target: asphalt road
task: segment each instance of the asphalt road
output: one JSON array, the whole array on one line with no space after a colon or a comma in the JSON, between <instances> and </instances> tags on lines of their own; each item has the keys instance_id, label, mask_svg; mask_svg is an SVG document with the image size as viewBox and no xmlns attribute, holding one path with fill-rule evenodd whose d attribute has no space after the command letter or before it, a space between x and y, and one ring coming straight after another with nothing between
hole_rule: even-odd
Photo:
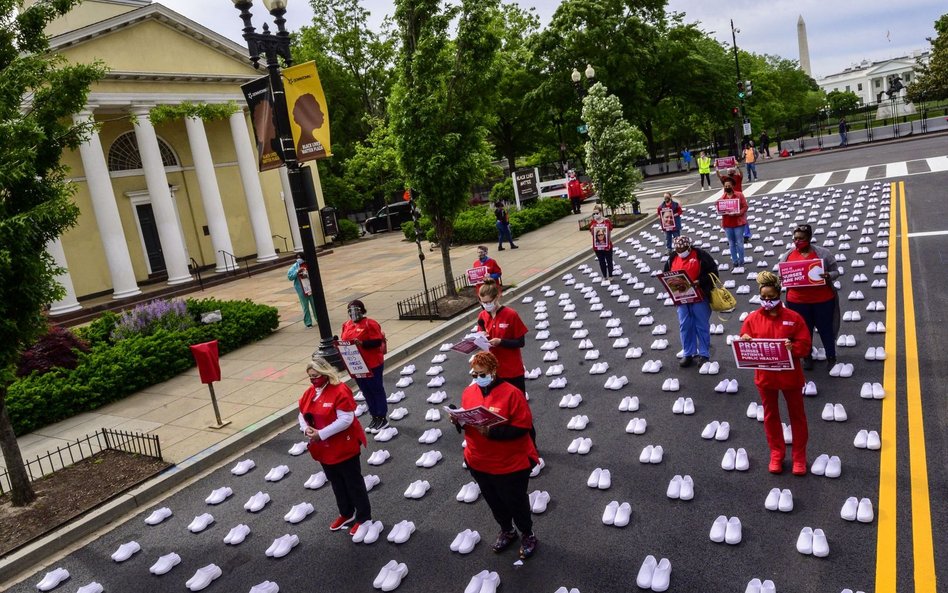
<instances>
[{"instance_id":1,"label":"asphalt road","mask_svg":"<svg viewBox=\"0 0 948 593\"><path fill-rule=\"evenodd\" d=\"M207 591L245 591L265 580L276 581L284 593L371 591L376 573L391 558L409 565L399 592L463 591L471 576L485 568L500 573L503 591L550 592L561 586L592 592L634 591L637 571L647 553L672 561L671 591L743 591L750 578L773 579L779 592L937 591L927 563L946 582L944 563L934 569L937 550L945 551L945 433L946 337L940 330L948 308L940 282L947 235L910 236L914 233L945 231L944 198L948 173L908 175L892 195L890 248L877 247L891 180L865 182L804 193L798 189L750 198L762 240L753 243L780 253L795 220L809 220L828 231L833 220L855 225L842 280L842 309L862 312L861 322L844 322L841 332L855 335L857 347L840 349L840 360L856 366L852 378L830 378L821 362L810 375L820 394L806 401L810 430L809 459L823 452L842 457L842 477L769 475L763 427L744 413L749 403L758 399L750 371L736 371L724 337L740 330L739 312L752 310L756 285L744 275L721 274L752 291L739 297L738 312L721 319L726 335L712 335L713 356L722 366L719 376L699 375L697 368L678 369L675 355L679 347L674 309L621 281L622 292L652 310L654 325L640 328L631 308L596 284L601 303L619 319L631 345L645 349L643 359L625 360L626 348L614 349L603 320L563 278L550 278L551 297L532 291L533 303L510 302L531 329L524 355L527 367L546 369L535 333L534 304L546 300L550 327L569 385L563 390L549 390L549 376L527 383L546 468L530 487L551 493L548 510L534 519L541 548L523 568L514 568L515 549L496 556L488 550L497 530L485 503L459 504L454 495L471 478L461 467L460 439L443 419L438 425L445 434L435 445L419 445L417 438L436 423L425 422L427 368L439 345L416 357L414 381L401 405L410 410L391 443L370 442L369 451L387 448L393 457L381 467L362 467L382 480L370 493L374 517L389 528L406 518L418 526L407 544L355 545L345 535L326 530L336 511L328 486L313 492L302 485L319 468L308 456L292 457L286 452L301 436L292 429L234 459L253 458L258 467L243 477L231 476L229 463L54 564L68 569L73 577L56 590L72 591L95 579L109 591L181 591L197 569L213 561L224 573ZM785 177L945 154L945 139L927 138L909 143L826 153L817 157L763 163L762 176ZM592 376L558 304L560 294L568 294L610 372ZM617 256L616 263L659 293L660 283L636 268L636 257L653 270L660 268L664 240L655 228L632 238L657 251L655 257L626 243L619 245L632 259ZM721 263L728 259L716 218L706 205L689 208L689 234L703 233ZM803 526L825 529L831 554L823 559L798 554L794 544ZM709 542L708 533L717 515L740 517L744 540L737 546ZM467 379L465 358L454 353L443 366L448 403L457 403ZM839 510L849 496L870 498L877 518L870 524L842 521ZM695 482L696 498L688 502L668 500L664 491L674 474L691 474ZM632 504L632 520L626 528L604 526L600 517L611 500ZM449 551L449 543L464 528L478 529L484 540L466 557ZM745 447L750 455L749 472L723 472L720 460L728 447ZM764 499L773 486L793 490L793 513L765 511ZM283 559L270 559L263 553L277 536L298 533L301 543ZM857 450L851 442L859 429L880 430L882 451ZM705 441L699 434L711 420L728 420L732 428L727 442ZM171 551L183 559L167 576L151 576L147 567ZM863 400L858 396L864 380L893 386L885 400ZM585 485L594 467L611 469L612 489L600 492ZM298 526L282 520L292 505L310 501L317 510ZM143 550L121 565L108 558L123 542L137 541ZM826 402L845 404L849 421L839 423L819 419ZM251 535L239 546L223 545L222 538L239 522L251 526ZM257 515L243 510L243 502L262 489L273 501ZM664 460L656 465L638 463L639 452L649 444L664 446ZM414 461L427 449L440 449L445 459L432 469L417 468ZM420 500L405 499L402 492L416 479L429 480L432 489ZM652 327L667 324L669 348L651 352ZM153 508L171 507L174 516L154 528L142 523ZM235 495L219 506L206 505L203 499L220 486L231 486ZM568 444L579 435L594 440L589 455L567 454ZM906 204L909 252L903 250L896 219L900 205ZM187 524L206 511L216 522L201 534L188 533ZM672 403L681 396L695 399L694 416L673 415ZM581 393L585 401L574 411L557 407L563 393ZM636 414L616 411L621 398L637 394L642 405ZM712 389L723 378L739 379L738 394L718 394ZM292 470L280 483L265 482L267 470L284 463ZM618 392L602 389L611 374L627 375L630 384ZM856 272L889 280L887 289L852 281ZM648 419L644 435L626 434L625 425L634 416ZM868 346L887 346L886 362L863 360ZM577 432L565 428L574 413L590 416L588 428ZM34 574L9 591L33 591L44 573ZM868 253L856 255L860 230L869 221ZM643 362L659 358L665 367L659 374L642 374ZM661 384L672 376L682 382L679 393L662 392ZM868 321L885 321L887 334L866 334ZM757 258L772 266L776 258L754 253L746 272L757 271ZM866 312L870 299L887 303L885 313ZM906 315L902 308L910 285L915 307ZM848 302L845 296L858 288L867 300ZM871 273L879 263L889 266L886 276ZM865 268L850 268L852 259L865 259ZM395 368L385 382L395 392ZM912 326L917 330L917 357L913 353ZM578 282L589 281L578 268L573 270ZM903 283L909 268L914 282Z\"/></svg>"}]
</instances>

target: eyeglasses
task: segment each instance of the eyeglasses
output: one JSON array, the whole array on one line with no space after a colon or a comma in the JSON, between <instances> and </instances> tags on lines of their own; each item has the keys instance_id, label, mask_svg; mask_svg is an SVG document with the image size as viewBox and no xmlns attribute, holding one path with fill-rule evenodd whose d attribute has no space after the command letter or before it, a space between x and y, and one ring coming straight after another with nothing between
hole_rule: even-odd
<instances>
[{"instance_id":1,"label":"eyeglasses","mask_svg":"<svg viewBox=\"0 0 948 593\"><path fill-rule=\"evenodd\" d=\"M473 378L485 378L491 375L489 374L491 373L480 373L473 371L472 371L468 374Z\"/></svg>"}]
</instances>

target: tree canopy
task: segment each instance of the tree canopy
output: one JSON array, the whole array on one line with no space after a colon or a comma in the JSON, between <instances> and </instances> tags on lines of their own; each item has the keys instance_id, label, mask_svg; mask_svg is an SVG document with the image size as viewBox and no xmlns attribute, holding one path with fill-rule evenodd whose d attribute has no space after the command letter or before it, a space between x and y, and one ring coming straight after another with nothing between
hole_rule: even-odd
<instances>
[{"instance_id":1,"label":"tree canopy","mask_svg":"<svg viewBox=\"0 0 948 593\"><path fill-rule=\"evenodd\" d=\"M948 99L948 14L943 14L935 23L936 36L928 39L932 46L930 57L927 65L919 61L915 68L917 75L915 79L907 88L907 96L910 101L916 102Z\"/></svg>"}]
</instances>

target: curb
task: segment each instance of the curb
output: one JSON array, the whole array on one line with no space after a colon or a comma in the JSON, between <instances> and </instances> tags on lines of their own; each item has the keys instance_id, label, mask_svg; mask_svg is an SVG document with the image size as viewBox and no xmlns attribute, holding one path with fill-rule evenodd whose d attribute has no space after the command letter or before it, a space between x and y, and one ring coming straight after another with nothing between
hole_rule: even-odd
<instances>
[{"instance_id":1,"label":"curb","mask_svg":"<svg viewBox=\"0 0 948 593\"><path fill-rule=\"evenodd\" d=\"M26 577L25 573L36 569L71 545L129 514L152 504L166 492L218 466L250 445L270 438L283 429L297 423L298 409L295 405L284 409L245 428L224 440L198 453L49 534L24 546L0 561L0 589L14 583L16 577ZM460 331L471 322L471 314L480 309L472 307L398 348L385 361L389 373L420 352L430 347L432 342L441 340ZM589 257L589 250L583 250L557 262L548 269L531 276L505 294L511 299L532 290L552 276L556 276ZM647 217L615 233L616 242L646 227L654 221Z\"/></svg>"}]
</instances>

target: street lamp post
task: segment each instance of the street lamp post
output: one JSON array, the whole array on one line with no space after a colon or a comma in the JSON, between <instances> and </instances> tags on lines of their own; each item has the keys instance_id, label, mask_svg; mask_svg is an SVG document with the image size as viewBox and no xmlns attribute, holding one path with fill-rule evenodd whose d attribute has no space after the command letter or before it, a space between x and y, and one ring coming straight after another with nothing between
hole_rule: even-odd
<instances>
[{"instance_id":1,"label":"street lamp post","mask_svg":"<svg viewBox=\"0 0 948 593\"><path fill-rule=\"evenodd\" d=\"M552 107L550 111L553 123L556 125L558 134L561 172L565 175L568 166L566 152L566 145L564 141L562 130L563 118L562 113Z\"/></svg>"},{"instance_id":2,"label":"street lamp post","mask_svg":"<svg viewBox=\"0 0 948 593\"><path fill-rule=\"evenodd\" d=\"M595 69L588 63L584 72L586 80L586 86L582 82L582 76L578 70L579 69L574 68L571 74L571 78L577 95L581 103L587 93L587 87L591 87L595 82Z\"/></svg>"},{"instance_id":3,"label":"street lamp post","mask_svg":"<svg viewBox=\"0 0 948 593\"><path fill-rule=\"evenodd\" d=\"M261 56L265 58L274 103L274 121L288 175L290 188L301 236L304 258L310 279L312 290L311 296L316 314L320 338L319 346L314 353L341 368L342 362L335 345L322 282L311 225L310 212L316 208L308 199L304 184L304 167L298 162L291 131L280 62L288 66L292 64L290 35L285 26L287 0L263 0L264 5L273 17L277 30L275 34L270 32L268 24L263 24L262 33L258 33L252 23L252 0L231 0L240 13L240 17L244 24L243 37L248 46L249 59L254 68L259 68Z\"/></svg>"}]
</instances>

